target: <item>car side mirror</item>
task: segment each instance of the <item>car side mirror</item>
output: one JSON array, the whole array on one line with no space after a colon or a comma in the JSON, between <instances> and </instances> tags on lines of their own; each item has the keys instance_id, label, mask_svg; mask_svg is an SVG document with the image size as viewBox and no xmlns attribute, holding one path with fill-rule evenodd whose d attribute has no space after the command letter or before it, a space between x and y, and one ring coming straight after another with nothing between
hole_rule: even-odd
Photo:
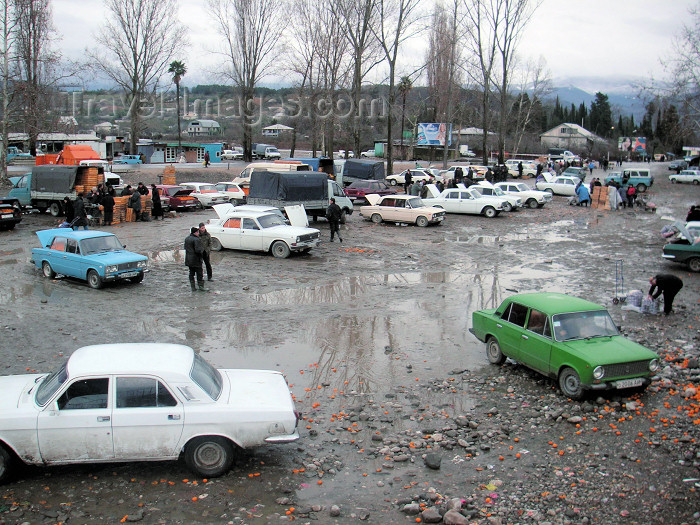
<instances>
[{"instance_id":1,"label":"car side mirror","mask_svg":"<svg viewBox=\"0 0 700 525\"><path fill-rule=\"evenodd\" d=\"M46 248L50 249L51 248L51 244L47 245L46 244Z\"/></svg>"}]
</instances>

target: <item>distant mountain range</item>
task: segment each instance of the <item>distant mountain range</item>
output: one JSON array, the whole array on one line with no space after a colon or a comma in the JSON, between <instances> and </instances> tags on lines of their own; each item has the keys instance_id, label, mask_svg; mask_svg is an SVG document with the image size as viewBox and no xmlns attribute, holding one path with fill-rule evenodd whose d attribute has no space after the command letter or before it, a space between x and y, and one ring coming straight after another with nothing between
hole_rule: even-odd
<instances>
[{"instance_id":1,"label":"distant mountain range","mask_svg":"<svg viewBox=\"0 0 700 525\"><path fill-rule=\"evenodd\" d=\"M551 82L554 87L550 95L545 99L554 101L558 95L561 106L568 106L573 104L577 107L583 102L589 109L597 91L608 96L615 121L619 115L628 116L633 115L636 123L640 123L645 112L644 86L647 79L640 77L633 78L627 77L568 77L555 79Z\"/></svg>"}]
</instances>

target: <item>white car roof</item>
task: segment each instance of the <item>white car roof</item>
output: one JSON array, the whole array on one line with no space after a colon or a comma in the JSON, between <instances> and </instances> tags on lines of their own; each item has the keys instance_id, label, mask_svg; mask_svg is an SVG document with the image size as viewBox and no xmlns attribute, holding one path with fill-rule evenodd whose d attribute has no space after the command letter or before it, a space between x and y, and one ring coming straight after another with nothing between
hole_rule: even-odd
<instances>
[{"instance_id":1,"label":"white car roof","mask_svg":"<svg viewBox=\"0 0 700 525\"><path fill-rule=\"evenodd\" d=\"M107 344L86 346L78 349L69 357L67 369L69 377L93 375L124 374L136 374L149 373L161 376L176 374L188 376L194 360L194 351L189 347L183 345L159 343L126 343L124 344Z\"/></svg>"},{"instance_id":2,"label":"white car roof","mask_svg":"<svg viewBox=\"0 0 700 525\"><path fill-rule=\"evenodd\" d=\"M186 183L181 183L178 185L185 186L193 186L197 187L203 185L209 185L213 186L214 184L215 183L197 182L184 182Z\"/></svg>"}]
</instances>

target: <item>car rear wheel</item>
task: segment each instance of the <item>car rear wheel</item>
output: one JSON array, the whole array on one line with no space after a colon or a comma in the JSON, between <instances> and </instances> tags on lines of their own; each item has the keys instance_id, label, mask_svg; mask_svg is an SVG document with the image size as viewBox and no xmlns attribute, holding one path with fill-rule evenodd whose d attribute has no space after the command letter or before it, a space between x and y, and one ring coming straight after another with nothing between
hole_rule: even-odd
<instances>
[{"instance_id":1,"label":"car rear wheel","mask_svg":"<svg viewBox=\"0 0 700 525\"><path fill-rule=\"evenodd\" d=\"M580 400L583 396L583 388L578 374L573 368L565 367L559 375L559 385L562 392L568 397L575 400Z\"/></svg>"},{"instance_id":2,"label":"car rear wheel","mask_svg":"<svg viewBox=\"0 0 700 525\"><path fill-rule=\"evenodd\" d=\"M694 179L693 182L694 185L696 185L700 184L700 180L696 179Z\"/></svg>"},{"instance_id":3,"label":"car rear wheel","mask_svg":"<svg viewBox=\"0 0 700 525\"><path fill-rule=\"evenodd\" d=\"M287 244L283 241L276 241L272 244L271 251L274 257L279 258L287 258L290 254L290 250Z\"/></svg>"},{"instance_id":4,"label":"car rear wheel","mask_svg":"<svg viewBox=\"0 0 700 525\"><path fill-rule=\"evenodd\" d=\"M221 251L223 247L221 243L217 238L213 237L212 236L210 247L211 245L211 250L216 251Z\"/></svg>"},{"instance_id":5,"label":"car rear wheel","mask_svg":"<svg viewBox=\"0 0 700 525\"><path fill-rule=\"evenodd\" d=\"M428 219L427 218L423 216L419 216L416 221L417 226L422 227L427 227L429 223Z\"/></svg>"},{"instance_id":6,"label":"car rear wheel","mask_svg":"<svg viewBox=\"0 0 700 525\"><path fill-rule=\"evenodd\" d=\"M534 209L538 207L539 205L536 199L532 198L527 201L527 205L530 209Z\"/></svg>"},{"instance_id":7,"label":"car rear wheel","mask_svg":"<svg viewBox=\"0 0 700 525\"><path fill-rule=\"evenodd\" d=\"M53 217L57 217L62 214L62 210L61 205L57 202L52 202L49 208L50 213Z\"/></svg>"},{"instance_id":8,"label":"car rear wheel","mask_svg":"<svg viewBox=\"0 0 700 525\"><path fill-rule=\"evenodd\" d=\"M371 219L373 223L378 224L382 222L382 218L380 214L376 213L374 214L372 214Z\"/></svg>"},{"instance_id":9,"label":"car rear wheel","mask_svg":"<svg viewBox=\"0 0 700 525\"><path fill-rule=\"evenodd\" d=\"M188 443L185 449L185 464L194 472L203 477L217 477L226 473L230 468L233 462L234 456L234 449L230 442L224 438L217 436L203 436L195 438Z\"/></svg>"},{"instance_id":10,"label":"car rear wheel","mask_svg":"<svg viewBox=\"0 0 700 525\"><path fill-rule=\"evenodd\" d=\"M553 195L554 194L553 189L549 188L545 188L547 189L543 190L547 192L551 195Z\"/></svg>"},{"instance_id":11,"label":"car rear wheel","mask_svg":"<svg viewBox=\"0 0 700 525\"><path fill-rule=\"evenodd\" d=\"M689 258L688 263L689 269L694 272L700 272L700 258L696 257L694 257L690 259Z\"/></svg>"},{"instance_id":12,"label":"car rear wheel","mask_svg":"<svg viewBox=\"0 0 700 525\"><path fill-rule=\"evenodd\" d=\"M0 445L0 484L1 484L7 481L12 473L13 459L12 455L8 452L4 446Z\"/></svg>"},{"instance_id":13,"label":"car rear wheel","mask_svg":"<svg viewBox=\"0 0 700 525\"><path fill-rule=\"evenodd\" d=\"M496 209L490 206L488 206L484 208L482 212L484 216L488 218L492 218L496 216L498 214L497 213Z\"/></svg>"},{"instance_id":14,"label":"car rear wheel","mask_svg":"<svg viewBox=\"0 0 700 525\"><path fill-rule=\"evenodd\" d=\"M677 182L676 178L670 178L671 183L676 184L674 183L678 183Z\"/></svg>"},{"instance_id":15,"label":"car rear wheel","mask_svg":"<svg viewBox=\"0 0 700 525\"><path fill-rule=\"evenodd\" d=\"M204 206L202 202L201 201L197 201L196 205L196 209L200 210L204 209Z\"/></svg>"},{"instance_id":16,"label":"car rear wheel","mask_svg":"<svg viewBox=\"0 0 700 525\"><path fill-rule=\"evenodd\" d=\"M53 270L49 262L45 260L42 264L42 269L43 275L47 278L52 279L54 278L56 274Z\"/></svg>"},{"instance_id":17,"label":"car rear wheel","mask_svg":"<svg viewBox=\"0 0 700 525\"><path fill-rule=\"evenodd\" d=\"M397 181L394 179L390 179L390 181L389 181L391 186L395 186L397 185Z\"/></svg>"},{"instance_id":18,"label":"car rear wheel","mask_svg":"<svg viewBox=\"0 0 700 525\"><path fill-rule=\"evenodd\" d=\"M642 193L646 191L647 190L647 186L645 184L641 183L636 186L637 191Z\"/></svg>"},{"instance_id":19,"label":"car rear wheel","mask_svg":"<svg viewBox=\"0 0 700 525\"><path fill-rule=\"evenodd\" d=\"M490 363L498 365L503 364L506 358L500 349L500 345L495 337L489 337L487 341L487 356Z\"/></svg>"},{"instance_id":20,"label":"car rear wheel","mask_svg":"<svg viewBox=\"0 0 700 525\"><path fill-rule=\"evenodd\" d=\"M89 270L87 276L87 281L89 286L94 289L98 289L102 288L103 282L98 273L94 270Z\"/></svg>"}]
</instances>

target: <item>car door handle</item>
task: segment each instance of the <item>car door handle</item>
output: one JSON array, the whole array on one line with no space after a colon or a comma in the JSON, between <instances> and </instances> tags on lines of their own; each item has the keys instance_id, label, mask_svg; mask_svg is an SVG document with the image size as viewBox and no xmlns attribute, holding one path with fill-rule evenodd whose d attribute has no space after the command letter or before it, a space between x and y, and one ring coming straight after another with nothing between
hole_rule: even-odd
<instances>
[{"instance_id":1,"label":"car door handle","mask_svg":"<svg viewBox=\"0 0 700 525\"><path fill-rule=\"evenodd\" d=\"M502 325L497 323L496 325L498 328L502 328Z\"/></svg>"},{"instance_id":2,"label":"car door handle","mask_svg":"<svg viewBox=\"0 0 700 525\"><path fill-rule=\"evenodd\" d=\"M522 339L528 340L530 338L526 335L522 335L522 337L521 335Z\"/></svg>"},{"instance_id":3,"label":"car door handle","mask_svg":"<svg viewBox=\"0 0 700 525\"><path fill-rule=\"evenodd\" d=\"M97 419L98 422L106 422L110 421L110 416L98 416Z\"/></svg>"},{"instance_id":4,"label":"car door handle","mask_svg":"<svg viewBox=\"0 0 700 525\"><path fill-rule=\"evenodd\" d=\"M180 420L180 415L178 414L169 414L168 416L168 420Z\"/></svg>"}]
</instances>

